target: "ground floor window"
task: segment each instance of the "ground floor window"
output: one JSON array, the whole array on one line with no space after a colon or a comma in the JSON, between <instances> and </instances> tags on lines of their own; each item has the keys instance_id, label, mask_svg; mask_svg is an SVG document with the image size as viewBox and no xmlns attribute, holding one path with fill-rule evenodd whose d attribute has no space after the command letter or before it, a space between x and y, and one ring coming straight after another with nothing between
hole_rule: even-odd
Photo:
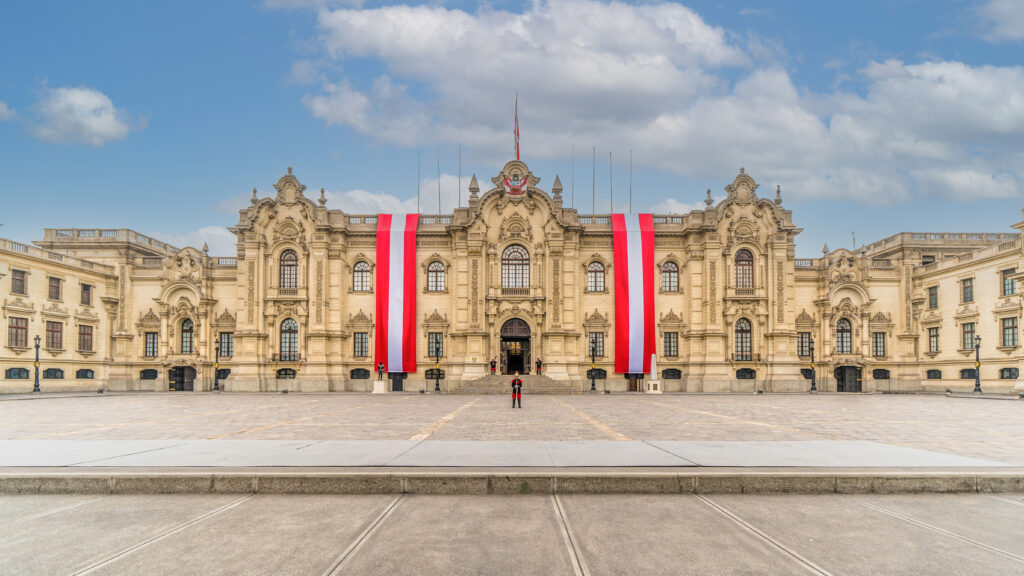
<instances>
[{"instance_id":1,"label":"ground floor window","mask_svg":"<svg viewBox=\"0 0 1024 576\"><path fill-rule=\"evenodd\" d=\"M926 378L936 380L942 378L942 374L940 370L928 370L926 373Z\"/></svg>"},{"instance_id":2,"label":"ground floor window","mask_svg":"<svg viewBox=\"0 0 1024 576\"><path fill-rule=\"evenodd\" d=\"M51 368L44 370L43 375L43 379L64 379L64 374L63 370L55 368Z\"/></svg>"},{"instance_id":3,"label":"ground floor window","mask_svg":"<svg viewBox=\"0 0 1024 576\"><path fill-rule=\"evenodd\" d=\"M664 335L663 350L665 356L674 357L678 356L678 332L666 332Z\"/></svg>"},{"instance_id":4,"label":"ground floor window","mask_svg":"<svg viewBox=\"0 0 1024 576\"><path fill-rule=\"evenodd\" d=\"M736 379L756 379L756 370L747 368L737 370L736 375Z\"/></svg>"},{"instance_id":5,"label":"ground floor window","mask_svg":"<svg viewBox=\"0 0 1024 576\"><path fill-rule=\"evenodd\" d=\"M662 371L662 379L666 380L673 379L681 379L681 371L678 369L667 369Z\"/></svg>"},{"instance_id":6,"label":"ground floor window","mask_svg":"<svg viewBox=\"0 0 1024 576\"><path fill-rule=\"evenodd\" d=\"M145 369L140 372L140 380L156 380L158 376L158 371L154 369Z\"/></svg>"},{"instance_id":7,"label":"ground floor window","mask_svg":"<svg viewBox=\"0 0 1024 576\"><path fill-rule=\"evenodd\" d=\"M158 354L158 332L145 332L145 348L144 353L145 357L156 357Z\"/></svg>"},{"instance_id":8,"label":"ground floor window","mask_svg":"<svg viewBox=\"0 0 1024 576\"><path fill-rule=\"evenodd\" d=\"M93 351L93 326L84 325L79 326L78 345L78 351L89 352Z\"/></svg>"},{"instance_id":9,"label":"ground floor window","mask_svg":"<svg viewBox=\"0 0 1024 576\"><path fill-rule=\"evenodd\" d=\"M928 338L929 352L934 353L939 352L939 327L934 327L932 328L928 328Z\"/></svg>"},{"instance_id":10,"label":"ground floor window","mask_svg":"<svg viewBox=\"0 0 1024 576\"><path fill-rule=\"evenodd\" d=\"M975 323L971 322L962 324L962 349L965 350L974 349L975 345L974 338L975 340Z\"/></svg>"},{"instance_id":11,"label":"ground floor window","mask_svg":"<svg viewBox=\"0 0 1024 576\"><path fill-rule=\"evenodd\" d=\"M1003 318L1001 322L1002 326L1002 346L1007 347L1016 347L1018 344L1018 319L1014 317L1012 318Z\"/></svg>"},{"instance_id":12,"label":"ground floor window","mask_svg":"<svg viewBox=\"0 0 1024 576\"><path fill-rule=\"evenodd\" d=\"M443 356L443 333L439 332L428 332L428 357L433 358L438 358Z\"/></svg>"},{"instance_id":13,"label":"ground floor window","mask_svg":"<svg viewBox=\"0 0 1024 576\"><path fill-rule=\"evenodd\" d=\"M886 357L885 336L885 332L874 332L872 335L872 355L875 357Z\"/></svg>"},{"instance_id":14,"label":"ground floor window","mask_svg":"<svg viewBox=\"0 0 1024 576\"><path fill-rule=\"evenodd\" d=\"M9 317L8 345L12 347L28 348L28 318Z\"/></svg>"},{"instance_id":15,"label":"ground floor window","mask_svg":"<svg viewBox=\"0 0 1024 576\"><path fill-rule=\"evenodd\" d=\"M350 379L370 379L370 372L368 369L364 369L360 368L361 369L353 369L350 373Z\"/></svg>"},{"instance_id":16,"label":"ground floor window","mask_svg":"<svg viewBox=\"0 0 1024 576\"><path fill-rule=\"evenodd\" d=\"M975 379L977 372L974 368L968 368L966 369L961 369L960 374L960 379Z\"/></svg>"},{"instance_id":17,"label":"ground floor window","mask_svg":"<svg viewBox=\"0 0 1024 576\"><path fill-rule=\"evenodd\" d=\"M889 370L885 369L874 369L872 375L874 379L879 380L886 380L890 379L890 374Z\"/></svg>"},{"instance_id":18,"label":"ground floor window","mask_svg":"<svg viewBox=\"0 0 1024 576\"><path fill-rule=\"evenodd\" d=\"M297 374L295 369L283 368L285 369L279 369L276 374L276 379L295 379Z\"/></svg>"},{"instance_id":19,"label":"ground floor window","mask_svg":"<svg viewBox=\"0 0 1024 576\"><path fill-rule=\"evenodd\" d=\"M8 368L5 373L5 379L29 379L29 370L25 368Z\"/></svg>"},{"instance_id":20,"label":"ground floor window","mask_svg":"<svg viewBox=\"0 0 1024 576\"><path fill-rule=\"evenodd\" d=\"M46 339L45 343L47 349L59 350L63 349L62 334L63 325L61 322L47 321L46 324Z\"/></svg>"},{"instance_id":21,"label":"ground floor window","mask_svg":"<svg viewBox=\"0 0 1024 576\"><path fill-rule=\"evenodd\" d=\"M798 348L798 356L803 357L810 357L810 348L811 332L799 332L797 344Z\"/></svg>"},{"instance_id":22,"label":"ground floor window","mask_svg":"<svg viewBox=\"0 0 1024 576\"><path fill-rule=\"evenodd\" d=\"M76 379L94 379L94 371L90 369L81 369L76 372Z\"/></svg>"},{"instance_id":23,"label":"ground floor window","mask_svg":"<svg viewBox=\"0 0 1024 576\"><path fill-rule=\"evenodd\" d=\"M1004 368L1000 370L1000 379L1009 379L1016 380L1018 377L1018 368Z\"/></svg>"}]
</instances>

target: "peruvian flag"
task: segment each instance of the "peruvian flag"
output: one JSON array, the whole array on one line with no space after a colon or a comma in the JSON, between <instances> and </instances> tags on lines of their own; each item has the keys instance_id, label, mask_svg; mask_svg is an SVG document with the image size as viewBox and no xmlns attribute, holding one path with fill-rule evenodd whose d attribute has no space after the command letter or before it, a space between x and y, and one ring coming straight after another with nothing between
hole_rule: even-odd
<instances>
[{"instance_id":1,"label":"peruvian flag","mask_svg":"<svg viewBox=\"0 0 1024 576\"><path fill-rule=\"evenodd\" d=\"M655 351L654 298L654 231L652 214L611 214L615 277L615 373L650 373L650 357Z\"/></svg>"},{"instance_id":2,"label":"peruvian flag","mask_svg":"<svg viewBox=\"0 0 1024 576\"><path fill-rule=\"evenodd\" d=\"M376 295L377 326L375 339L376 349L376 365L382 361L386 372L416 372L416 344L415 329L416 307L416 231L419 214L379 214L377 232Z\"/></svg>"}]
</instances>

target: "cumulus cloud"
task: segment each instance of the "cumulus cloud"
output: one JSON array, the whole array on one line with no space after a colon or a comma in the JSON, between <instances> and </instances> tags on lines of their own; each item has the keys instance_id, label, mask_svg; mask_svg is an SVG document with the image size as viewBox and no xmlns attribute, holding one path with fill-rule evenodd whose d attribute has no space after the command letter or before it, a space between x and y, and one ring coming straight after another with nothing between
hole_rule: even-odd
<instances>
[{"instance_id":1,"label":"cumulus cloud","mask_svg":"<svg viewBox=\"0 0 1024 576\"><path fill-rule=\"evenodd\" d=\"M176 232L170 233L156 233L156 237L179 248L190 247L201 249L205 242L208 246L210 255L221 257L234 257L236 253L236 236L223 226L207 226L185 233Z\"/></svg>"},{"instance_id":2,"label":"cumulus cloud","mask_svg":"<svg viewBox=\"0 0 1024 576\"><path fill-rule=\"evenodd\" d=\"M1020 196L1024 170L1011 154L1024 145L1024 68L1017 66L972 66L961 62L933 60L913 64L896 59L870 63L826 94L795 86L790 71L776 63L785 49L774 39L749 38L708 24L695 12L678 4L655 2L636 5L592 0L551 0L532 3L519 12L482 8L472 13L440 6L390 6L367 9L319 7L321 61L343 66L350 59L374 61L382 71L374 80L337 76L324 69L314 71L326 78L302 100L313 116L329 125L346 126L376 142L412 146L459 142L469 146L480 161L499 164L509 159L512 96L518 88L524 159L567 160L571 145L633 150L637 167L651 166L695 179L721 179L743 165L762 182L781 184L787 196L852 198L883 205L925 195L993 197Z\"/></svg>"},{"instance_id":3,"label":"cumulus cloud","mask_svg":"<svg viewBox=\"0 0 1024 576\"><path fill-rule=\"evenodd\" d=\"M32 128L33 135L43 140L61 143L77 143L101 146L110 141L126 138L130 132L144 129L144 122L140 119L134 119L125 111L115 107L110 98L98 90L85 87L63 87L49 90L36 107L41 122Z\"/></svg>"},{"instance_id":4,"label":"cumulus cloud","mask_svg":"<svg viewBox=\"0 0 1024 576\"><path fill-rule=\"evenodd\" d=\"M16 114L14 110L8 107L6 103L0 100L0 122L10 120L16 117Z\"/></svg>"},{"instance_id":5,"label":"cumulus cloud","mask_svg":"<svg viewBox=\"0 0 1024 576\"><path fill-rule=\"evenodd\" d=\"M357 189L346 191L325 191L328 209L339 209L349 213L360 214L395 213L417 213L417 198L413 196L402 198L381 191L373 192ZM420 193L419 204L420 212L427 214L438 213L439 185L440 181L440 193L441 213L451 213L461 201L461 207L468 205L470 176L463 176L461 184L461 198L459 194L459 176L442 172L441 176L425 178L420 181ZM482 186L482 191L486 191L491 186Z\"/></svg>"},{"instance_id":6,"label":"cumulus cloud","mask_svg":"<svg viewBox=\"0 0 1024 576\"><path fill-rule=\"evenodd\" d=\"M1019 0L988 0L978 7L977 11L983 26L982 37L992 42L1019 41L1024 39L1024 3Z\"/></svg>"}]
</instances>

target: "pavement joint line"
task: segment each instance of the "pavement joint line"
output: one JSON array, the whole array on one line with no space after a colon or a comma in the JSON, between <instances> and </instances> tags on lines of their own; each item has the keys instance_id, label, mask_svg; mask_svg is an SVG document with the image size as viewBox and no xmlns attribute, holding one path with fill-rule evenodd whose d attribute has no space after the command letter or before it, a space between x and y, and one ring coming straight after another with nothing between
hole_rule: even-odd
<instances>
[{"instance_id":1,"label":"pavement joint line","mask_svg":"<svg viewBox=\"0 0 1024 576\"><path fill-rule=\"evenodd\" d=\"M396 460L410 451L420 446L424 441L420 440L415 444L404 450L400 453L395 456L384 463L384 467L389 465ZM405 491L404 482L403 478L403 492Z\"/></svg>"},{"instance_id":2,"label":"pavement joint line","mask_svg":"<svg viewBox=\"0 0 1024 576\"><path fill-rule=\"evenodd\" d=\"M323 572L323 576L330 576L339 574L345 563L361 548L363 544L391 514L405 495L404 493L398 495L344 551L327 570Z\"/></svg>"},{"instance_id":3,"label":"pavement joint line","mask_svg":"<svg viewBox=\"0 0 1024 576\"><path fill-rule=\"evenodd\" d=\"M187 441L182 443L168 446L162 446L125 454L119 454L112 456L68 464L63 467L85 467L85 465L114 459L163 450L170 448L176 448L182 446L187 445Z\"/></svg>"},{"instance_id":4,"label":"pavement joint line","mask_svg":"<svg viewBox=\"0 0 1024 576\"><path fill-rule=\"evenodd\" d=\"M14 525L71 509L94 502L107 497L107 495L103 495L101 496L63 506L57 508L20 518L15 520L0 524L0 528L2 528Z\"/></svg>"},{"instance_id":5,"label":"pavement joint line","mask_svg":"<svg viewBox=\"0 0 1024 576\"><path fill-rule=\"evenodd\" d=\"M790 556L810 572L824 576L832 576L832 574L826 570L787 546L765 533L720 504L703 495L698 494L695 496L706 504L751 533Z\"/></svg>"},{"instance_id":6,"label":"pavement joint line","mask_svg":"<svg viewBox=\"0 0 1024 576\"><path fill-rule=\"evenodd\" d=\"M577 576L590 576L590 572L583 560L581 552L577 544L576 539L569 523L561 501L557 493L552 495L552 502L561 522L563 539L569 551L573 566L574 572Z\"/></svg>"},{"instance_id":7,"label":"pavement joint line","mask_svg":"<svg viewBox=\"0 0 1024 576\"><path fill-rule=\"evenodd\" d=\"M862 500L848 495L843 495L847 499L853 501L865 507L943 535L949 536L1020 562L1024 564L1024 557L972 539L956 533L913 518L908 516Z\"/></svg>"},{"instance_id":8,"label":"pavement joint line","mask_svg":"<svg viewBox=\"0 0 1024 576\"><path fill-rule=\"evenodd\" d=\"M444 416L435 422L422 429L419 433L411 437L410 440L425 440L446 424L455 418L463 411L469 408L480 400L481 396L478 396L460 406L448 414Z\"/></svg>"},{"instance_id":9,"label":"pavement joint line","mask_svg":"<svg viewBox=\"0 0 1024 576\"><path fill-rule=\"evenodd\" d=\"M212 440L221 439L231 436L237 436L256 431L261 431L276 427L288 425L317 418L324 416L343 413L384 404L391 402L397 402L408 399L410 397L402 397L394 400L386 400L362 406L354 406L339 410L331 410L297 418L275 422L210 437L204 438L206 440ZM316 401L311 401L304 404L313 403Z\"/></svg>"},{"instance_id":10,"label":"pavement joint line","mask_svg":"<svg viewBox=\"0 0 1024 576\"><path fill-rule=\"evenodd\" d=\"M619 441L628 441L632 438L607 425L572 405L567 404L556 397L552 397L551 400L560 405L574 412L586 421L600 430L614 440Z\"/></svg>"},{"instance_id":11,"label":"pavement joint line","mask_svg":"<svg viewBox=\"0 0 1024 576\"><path fill-rule=\"evenodd\" d=\"M94 563L72 574L72 576L81 576L94 572L99 569L110 564L135 551L171 536L187 528L235 507L255 497L255 494L251 494L215 509L142 542L124 549L105 559Z\"/></svg>"},{"instance_id":12,"label":"pavement joint line","mask_svg":"<svg viewBox=\"0 0 1024 576\"><path fill-rule=\"evenodd\" d=\"M702 466L702 465L692 460L685 458L653 444L645 440L641 440L642 443L645 444L681 460L688 462L694 466L698 467Z\"/></svg>"}]
</instances>

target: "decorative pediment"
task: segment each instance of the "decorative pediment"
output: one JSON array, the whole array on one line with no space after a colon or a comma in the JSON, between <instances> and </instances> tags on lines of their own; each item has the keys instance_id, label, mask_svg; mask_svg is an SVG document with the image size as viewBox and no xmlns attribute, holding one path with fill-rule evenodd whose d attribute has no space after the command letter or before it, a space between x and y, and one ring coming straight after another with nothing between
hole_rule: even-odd
<instances>
[{"instance_id":1,"label":"decorative pediment","mask_svg":"<svg viewBox=\"0 0 1024 576\"><path fill-rule=\"evenodd\" d=\"M235 317L226 309L225 309L222 314L217 317L216 318L213 323L216 326L226 327L235 325L236 321Z\"/></svg>"},{"instance_id":2,"label":"decorative pediment","mask_svg":"<svg viewBox=\"0 0 1024 576\"><path fill-rule=\"evenodd\" d=\"M957 309L954 315L954 319L960 320L976 318L978 315L978 310L977 306L969 304L964 304Z\"/></svg>"},{"instance_id":3,"label":"decorative pediment","mask_svg":"<svg viewBox=\"0 0 1024 576\"><path fill-rule=\"evenodd\" d=\"M828 276L829 285L832 286L840 284L859 284L863 282L864 272L862 258L844 249L840 249L830 255L827 260L829 265Z\"/></svg>"},{"instance_id":4,"label":"decorative pediment","mask_svg":"<svg viewBox=\"0 0 1024 576\"><path fill-rule=\"evenodd\" d=\"M611 326L607 314L603 315L595 308L594 312L591 314L585 314L584 319L584 326L587 328L606 328Z\"/></svg>"},{"instance_id":5,"label":"decorative pediment","mask_svg":"<svg viewBox=\"0 0 1024 576\"><path fill-rule=\"evenodd\" d=\"M833 307L833 317L844 317L855 318L859 316L859 311L858 307L854 305L849 297L845 297L840 301L839 305Z\"/></svg>"},{"instance_id":6,"label":"decorative pediment","mask_svg":"<svg viewBox=\"0 0 1024 576\"><path fill-rule=\"evenodd\" d=\"M148 312L144 315L140 317L139 323L145 325L160 325L160 319L153 311L151 307Z\"/></svg>"},{"instance_id":7,"label":"decorative pediment","mask_svg":"<svg viewBox=\"0 0 1024 576\"><path fill-rule=\"evenodd\" d=\"M870 318L870 324L892 324L892 319L891 314L887 314L880 311L877 311L875 315Z\"/></svg>"},{"instance_id":8,"label":"decorative pediment","mask_svg":"<svg viewBox=\"0 0 1024 576\"><path fill-rule=\"evenodd\" d=\"M76 316L77 318L90 319L90 320L99 318L97 314L88 308L82 308L77 311Z\"/></svg>"},{"instance_id":9,"label":"decorative pediment","mask_svg":"<svg viewBox=\"0 0 1024 576\"><path fill-rule=\"evenodd\" d=\"M423 323L424 327L437 328L447 328L449 325L447 314L442 315L436 308L430 315L424 314L424 321Z\"/></svg>"},{"instance_id":10,"label":"decorative pediment","mask_svg":"<svg viewBox=\"0 0 1024 576\"><path fill-rule=\"evenodd\" d=\"M44 306L40 309L44 315L55 316L61 316L66 317L68 316L68 312L67 308L63 307L57 302L54 302L48 306Z\"/></svg>"},{"instance_id":11,"label":"decorative pediment","mask_svg":"<svg viewBox=\"0 0 1024 576\"><path fill-rule=\"evenodd\" d=\"M501 224L499 234L499 242L513 241L532 242L534 238L530 222L517 212L514 212L505 218Z\"/></svg>"},{"instance_id":12,"label":"decorative pediment","mask_svg":"<svg viewBox=\"0 0 1024 576\"><path fill-rule=\"evenodd\" d=\"M744 168L740 168L739 174L737 175L732 184L726 186L725 189L728 194L728 199L732 200L738 204L748 204L754 202L757 198L755 191L759 186L752 177L746 174Z\"/></svg>"},{"instance_id":13,"label":"decorative pediment","mask_svg":"<svg viewBox=\"0 0 1024 576\"><path fill-rule=\"evenodd\" d=\"M664 313L660 315L659 322L659 326L666 327L678 327L683 326L684 322L682 318L673 311L675 310L671 309L667 314Z\"/></svg>"},{"instance_id":14,"label":"decorative pediment","mask_svg":"<svg viewBox=\"0 0 1024 576\"><path fill-rule=\"evenodd\" d=\"M14 309L23 311L34 312L35 308L34 303L29 303L20 297L16 297L10 300L4 300L4 309Z\"/></svg>"},{"instance_id":15,"label":"decorative pediment","mask_svg":"<svg viewBox=\"0 0 1024 576\"><path fill-rule=\"evenodd\" d=\"M999 299L992 312L997 315L1016 314L1020 313L1022 309L1021 303L1019 298L1014 296L1004 297Z\"/></svg>"},{"instance_id":16,"label":"decorative pediment","mask_svg":"<svg viewBox=\"0 0 1024 576\"><path fill-rule=\"evenodd\" d=\"M922 325L932 325L937 324L941 322L942 318L940 314L933 310L925 314L921 317L920 321Z\"/></svg>"},{"instance_id":17,"label":"decorative pediment","mask_svg":"<svg viewBox=\"0 0 1024 576\"><path fill-rule=\"evenodd\" d=\"M803 326L812 326L815 324L815 320L812 316L808 314L806 310L802 310L800 314L796 319L796 324Z\"/></svg>"},{"instance_id":18,"label":"decorative pediment","mask_svg":"<svg viewBox=\"0 0 1024 576\"><path fill-rule=\"evenodd\" d=\"M372 319L361 308L355 315L349 314L349 318L347 322L347 328L352 329L369 328L372 324Z\"/></svg>"}]
</instances>

